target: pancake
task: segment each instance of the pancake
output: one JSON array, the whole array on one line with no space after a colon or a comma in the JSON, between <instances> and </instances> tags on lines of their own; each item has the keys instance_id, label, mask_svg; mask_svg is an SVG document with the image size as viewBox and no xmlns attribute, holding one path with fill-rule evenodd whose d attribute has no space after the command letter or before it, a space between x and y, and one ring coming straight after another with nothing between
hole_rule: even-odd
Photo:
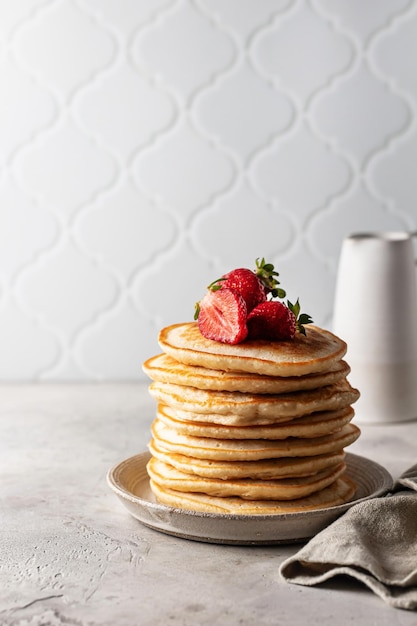
<instances>
[{"instance_id":1,"label":"pancake","mask_svg":"<svg viewBox=\"0 0 417 626\"><path fill-rule=\"evenodd\" d=\"M168 326L160 331L158 341L162 350L180 362L217 370L250 372L265 375L284 377L293 376L302 376L314 373L330 371L333 365L342 359L347 350L347 345L343 340L330 332L313 325L309 325L306 336L297 332L293 340L283 341L247 340L239 344L231 345L206 339L201 333L196 322L189 322Z\"/></svg>"},{"instance_id":2,"label":"pancake","mask_svg":"<svg viewBox=\"0 0 417 626\"><path fill-rule=\"evenodd\" d=\"M213 461L202 459L198 459L170 452L158 447L155 441L151 440L148 446L153 457L170 464L177 469L186 473L208 478L230 479L235 478L254 478L266 480L311 475L333 466L338 465L343 462L346 454L342 451L310 457L269 459L257 461L237 461L233 462L223 461Z\"/></svg>"},{"instance_id":3,"label":"pancake","mask_svg":"<svg viewBox=\"0 0 417 626\"><path fill-rule=\"evenodd\" d=\"M336 410L349 406L359 398L359 392L350 385L346 379L336 383L322 388L286 394L251 394L236 392L202 390L197 388L160 382L153 382L149 387L150 393L158 402L187 411L198 413L223 414L231 414L238 415L253 421L264 420L277 422L284 421L303 416L314 412Z\"/></svg>"},{"instance_id":4,"label":"pancake","mask_svg":"<svg viewBox=\"0 0 417 626\"><path fill-rule=\"evenodd\" d=\"M241 426L231 426L213 423L204 423L194 420L195 414L191 414L191 420L176 419L175 411L164 405L159 405L157 413L158 419L169 427L181 434L218 439L285 439L289 437L311 438L329 434L340 430L343 426L351 421L354 415L354 410L349 406L337 411L320 412L286 422L276 424Z\"/></svg>"},{"instance_id":5,"label":"pancake","mask_svg":"<svg viewBox=\"0 0 417 626\"><path fill-rule=\"evenodd\" d=\"M265 394L277 394L318 388L333 384L345 378L350 372L350 366L344 361L336 361L328 371L302 376L268 376L246 372L237 372L208 369L203 367L181 363L167 354L161 354L148 359L143 365L143 370L153 381L189 386L207 390L222 391L237 391L246 393Z\"/></svg>"},{"instance_id":6,"label":"pancake","mask_svg":"<svg viewBox=\"0 0 417 626\"><path fill-rule=\"evenodd\" d=\"M169 506L184 509L217 514L254 515L285 514L320 509L343 504L353 498L356 488L354 484L345 474L328 487L309 496L290 501L268 500L247 500L237 497L218 497L192 492L186 493L166 488L161 488L155 481L150 481L151 488L158 501Z\"/></svg>"},{"instance_id":7,"label":"pancake","mask_svg":"<svg viewBox=\"0 0 417 626\"><path fill-rule=\"evenodd\" d=\"M169 416L177 420L196 422L200 424L215 424L236 427L244 427L257 425L261 427L281 424L284 425L294 420L286 419L269 419L259 418L255 420L253 418L234 414L226 414L196 413L183 410L177 407L171 407L160 402L159 406L164 406L164 412ZM310 416L315 416L321 413L327 415L343 412L350 410L350 406L333 411L315 412L305 416L295 418L294 423Z\"/></svg>"},{"instance_id":8,"label":"pancake","mask_svg":"<svg viewBox=\"0 0 417 626\"><path fill-rule=\"evenodd\" d=\"M147 465L147 471L152 481L164 489L171 489L184 492L194 492L223 497L238 496L244 499L254 500L258 499L265 500L292 500L310 495L334 483L342 474L346 467L344 463L326 469L316 474L303 477L286 478L275 480L247 479L227 479L203 478L195 475L182 472L170 465L152 457Z\"/></svg>"},{"instance_id":9,"label":"pancake","mask_svg":"<svg viewBox=\"0 0 417 626\"><path fill-rule=\"evenodd\" d=\"M216 461L250 461L286 457L295 457L312 456L337 452L356 441L360 434L359 428L352 423L346 424L340 431L325 436L306 439L293 437L282 440L244 439L246 440L213 439L179 434L175 429L170 428L158 419L155 419L152 425L152 436L158 446L168 451L191 457Z\"/></svg>"}]
</instances>

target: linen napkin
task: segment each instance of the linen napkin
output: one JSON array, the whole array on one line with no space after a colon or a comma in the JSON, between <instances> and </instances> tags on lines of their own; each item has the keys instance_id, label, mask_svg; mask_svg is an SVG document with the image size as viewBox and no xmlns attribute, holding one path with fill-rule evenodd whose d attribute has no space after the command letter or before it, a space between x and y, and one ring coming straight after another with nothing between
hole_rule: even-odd
<instances>
[{"instance_id":1,"label":"linen napkin","mask_svg":"<svg viewBox=\"0 0 417 626\"><path fill-rule=\"evenodd\" d=\"M360 502L353 506L342 516L315 536L294 555L283 562L280 568L280 574L288 582L301 585L315 585L338 575L346 575L361 581L391 606L411 610L417 609L417 463L404 473L396 482L392 491L386 496Z\"/></svg>"}]
</instances>

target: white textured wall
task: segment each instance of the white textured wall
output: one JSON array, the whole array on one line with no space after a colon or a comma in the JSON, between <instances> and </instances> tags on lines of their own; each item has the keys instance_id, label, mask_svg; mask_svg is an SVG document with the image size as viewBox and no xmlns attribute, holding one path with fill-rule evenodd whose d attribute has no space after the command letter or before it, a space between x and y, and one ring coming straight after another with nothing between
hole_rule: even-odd
<instances>
[{"instance_id":1,"label":"white textured wall","mask_svg":"<svg viewBox=\"0 0 417 626\"><path fill-rule=\"evenodd\" d=\"M157 350L156 337L159 326L192 318L195 301L202 296L206 283L234 266L252 266L256 257L265 256L276 264L290 299L299 296L304 309L321 325L331 325L335 274L341 239L352 231L372 229L417 229L417 1L405 0L1 0L0 5L0 378L4 380L117 379L141 377L141 362Z\"/></svg>"}]
</instances>

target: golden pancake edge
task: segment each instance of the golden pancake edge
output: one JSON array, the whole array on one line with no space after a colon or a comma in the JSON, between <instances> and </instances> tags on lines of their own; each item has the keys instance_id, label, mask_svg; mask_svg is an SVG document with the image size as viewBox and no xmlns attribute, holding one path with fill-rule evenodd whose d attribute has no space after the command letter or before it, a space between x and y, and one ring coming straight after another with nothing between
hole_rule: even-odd
<instances>
[{"instance_id":1,"label":"golden pancake edge","mask_svg":"<svg viewBox=\"0 0 417 626\"><path fill-rule=\"evenodd\" d=\"M190 386L200 389L219 391L235 391L258 394L272 394L285 393L303 390L314 389L336 383L344 379L350 372L350 368L346 361L341 360L336 362L326 371L300 376L267 376L260 374L248 372L240 372L211 369L196 365L191 365L177 361L173 357L163 353L147 359L143 364L142 369L152 380L159 382Z\"/></svg>"},{"instance_id":2,"label":"golden pancake edge","mask_svg":"<svg viewBox=\"0 0 417 626\"><path fill-rule=\"evenodd\" d=\"M199 420L200 414L188 414L188 419L184 419L185 411L178 417L175 408L164 405L158 405L156 418L170 428L175 430L180 434L217 439L285 439L289 437L308 438L326 435L340 430L343 426L351 421L354 415L353 407L348 406L338 410L319 412L285 422L269 422L265 424L235 425L231 426L220 423L208 422Z\"/></svg>"},{"instance_id":3,"label":"golden pancake edge","mask_svg":"<svg viewBox=\"0 0 417 626\"><path fill-rule=\"evenodd\" d=\"M190 457L170 451L158 446L157 442L152 439L148 445L152 456L184 472L207 478L219 478L223 479L236 478L253 478L266 480L310 475L332 466L338 465L344 461L345 455L343 450L310 457L284 457L272 459L264 459L252 461L215 461Z\"/></svg>"},{"instance_id":4,"label":"golden pancake edge","mask_svg":"<svg viewBox=\"0 0 417 626\"><path fill-rule=\"evenodd\" d=\"M180 471L169 464L152 457L148 463L147 469L152 481L164 489L174 489L175 491L199 493L222 497L237 496L244 499L253 500L292 500L307 496L321 490L335 482L343 473L346 468L344 463L324 469L313 475L268 480L256 479L228 479L206 478Z\"/></svg>"},{"instance_id":5,"label":"golden pancake edge","mask_svg":"<svg viewBox=\"0 0 417 626\"><path fill-rule=\"evenodd\" d=\"M350 386L346 379L332 385L314 390L305 390L290 394L251 394L239 392L215 391L202 390L192 387L160 382L152 382L149 388L150 393L158 402L187 411L199 413L223 414L221 415L233 414L254 422L259 420L276 421L284 421L319 411L335 410L349 406L358 399L359 395L358 391Z\"/></svg>"},{"instance_id":6,"label":"golden pancake edge","mask_svg":"<svg viewBox=\"0 0 417 626\"><path fill-rule=\"evenodd\" d=\"M361 435L358 427L351 423L345 425L341 430L331 434L314 438L292 438L281 440L264 440L260 439L250 440L215 439L182 435L156 418L151 427L153 438L159 447L169 451L200 459L227 461L242 461L266 459L285 457L296 457L311 456L339 451L352 444Z\"/></svg>"},{"instance_id":7,"label":"golden pancake edge","mask_svg":"<svg viewBox=\"0 0 417 626\"><path fill-rule=\"evenodd\" d=\"M253 515L275 515L309 511L326 508L343 504L352 499L355 493L355 485L349 477L344 475L327 488L306 497L289 501L265 500L247 500L237 497L216 497L205 494L192 492L186 493L162 487L150 479L152 490L159 502L173 507L215 514Z\"/></svg>"}]
</instances>

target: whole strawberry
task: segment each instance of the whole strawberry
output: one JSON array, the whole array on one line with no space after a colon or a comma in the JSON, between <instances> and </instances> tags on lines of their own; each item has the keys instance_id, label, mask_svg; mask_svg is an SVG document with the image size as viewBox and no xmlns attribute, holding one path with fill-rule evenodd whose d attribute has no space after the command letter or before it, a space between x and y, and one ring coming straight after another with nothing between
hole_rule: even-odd
<instances>
[{"instance_id":1,"label":"whole strawberry","mask_svg":"<svg viewBox=\"0 0 417 626\"><path fill-rule=\"evenodd\" d=\"M248 313L259 303L266 301L268 295L282 298L286 296L285 292L282 288L278 287L279 283L277 279L279 274L275 270L273 264L267 263L263 257L262 259L256 259L256 269L253 271L247 268L238 268L229 272L210 284L208 288L212 290L217 290L226 287L236 290L243 298L246 304Z\"/></svg>"},{"instance_id":2,"label":"whole strawberry","mask_svg":"<svg viewBox=\"0 0 417 626\"><path fill-rule=\"evenodd\" d=\"M241 342L246 338L248 331L246 323L247 315L247 311L246 304L242 296L237 291L223 286L221 289L215 290L209 289L206 294L196 307L196 315L200 331L204 337L212 340L230 344L236 344Z\"/></svg>"},{"instance_id":3,"label":"whole strawberry","mask_svg":"<svg viewBox=\"0 0 417 626\"><path fill-rule=\"evenodd\" d=\"M245 268L237 268L225 274L219 282L221 289L226 288L234 289L236 291L242 296L246 304L248 314L259 303L266 301L266 291L263 283L252 270Z\"/></svg>"},{"instance_id":4,"label":"whole strawberry","mask_svg":"<svg viewBox=\"0 0 417 626\"><path fill-rule=\"evenodd\" d=\"M297 325L296 321L296 317L292 311L281 302L271 300L259 304L250 312L247 318L248 334L248 339L264 339L273 341L294 339Z\"/></svg>"}]
</instances>

